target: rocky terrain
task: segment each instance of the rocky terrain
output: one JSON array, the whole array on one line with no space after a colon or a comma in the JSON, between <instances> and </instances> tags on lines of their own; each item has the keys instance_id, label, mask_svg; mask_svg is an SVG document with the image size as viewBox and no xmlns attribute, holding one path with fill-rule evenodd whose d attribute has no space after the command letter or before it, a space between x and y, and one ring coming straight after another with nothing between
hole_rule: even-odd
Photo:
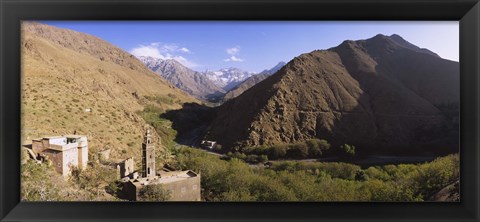
<instances>
[{"instance_id":1,"label":"rocky terrain","mask_svg":"<svg viewBox=\"0 0 480 222\"><path fill-rule=\"evenodd\" d=\"M460 182L461 181L457 180L455 182L448 185L437 192L427 199L427 201L441 201L456 202L460 201Z\"/></svg>"},{"instance_id":2,"label":"rocky terrain","mask_svg":"<svg viewBox=\"0 0 480 222\"><path fill-rule=\"evenodd\" d=\"M203 74L192 70L184 66L175 60L173 59L163 60L150 57L138 57L142 62L147 65L147 67L164 78L169 82L174 85L180 89L197 98L203 100L207 100L218 97L224 94L225 92L222 88L216 85L208 78Z\"/></svg>"},{"instance_id":3,"label":"rocky terrain","mask_svg":"<svg viewBox=\"0 0 480 222\"><path fill-rule=\"evenodd\" d=\"M90 35L37 23L23 22L21 47L22 57L22 136L24 145L30 143L33 138L66 134L80 134L87 135L91 154L108 147L112 149L112 158L139 157L145 122L137 113L150 103L162 109L171 109L180 108L182 103L198 101L169 83L151 71L141 62L133 56L103 40ZM153 102L146 97L152 98L163 99L164 103Z\"/></svg>"},{"instance_id":4,"label":"rocky terrain","mask_svg":"<svg viewBox=\"0 0 480 222\"><path fill-rule=\"evenodd\" d=\"M334 144L355 144L359 151L373 150L389 153L401 150L416 153L450 151L458 150L459 63L443 59L428 50L417 47L397 35L388 36L378 35L367 40L345 41L338 46L327 50L318 50L298 56L292 60L282 69L238 96L218 107L217 116L209 126L206 138L217 141L225 147L260 145L264 144L291 143L312 138L323 138Z\"/></svg>"}]
</instances>

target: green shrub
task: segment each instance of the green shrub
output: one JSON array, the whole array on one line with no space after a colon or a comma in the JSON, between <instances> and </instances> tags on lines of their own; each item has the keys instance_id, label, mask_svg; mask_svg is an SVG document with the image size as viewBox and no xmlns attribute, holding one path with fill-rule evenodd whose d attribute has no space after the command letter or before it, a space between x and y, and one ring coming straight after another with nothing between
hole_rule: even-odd
<instances>
[{"instance_id":1,"label":"green shrub","mask_svg":"<svg viewBox=\"0 0 480 222\"><path fill-rule=\"evenodd\" d=\"M324 153L326 151L330 148L330 144L325 140L314 139L310 139L305 142L308 147L308 152L311 158L312 157L321 157Z\"/></svg>"},{"instance_id":2,"label":"green shrub","mask_svg":"<svg viewBox=\"0 0 480 222\"><path fill-rule=\"evenodd\" d=\"M252 168L240 159L251 158L256 155L259 162L261 155L251 154L247 156L242 153L226 153L233 158L229 160L223 160L216 156L191 148L179 148L176 160L172 165L179 169L191 169L202 174L202 198L209 201L423 201L432 193L454 181L459 178L459 166L458 155L447 156L425 164L411 164L389 165L382 167L373 167L363 170L357 165L346 163L316 162L276 161L268 168Z\"/></svg>"},{"instance_id":3,"label":"green shrub","mask_svg":"<svg viewBox=\"0 0 480 222\"><path fill-rule=\"evenodd\" d=\"M153 185L149 185L142 187L139 191L139 200L142 201L166 201L170 199L171 195L169 191L164 189L162 185L160 184L155 184Z\"/></svg>"},{"instance_id":4,"label":"green shrub","mask_svg":"<svg viewBox=\"0 0 480 222\"><path fill-rule=\"evenodd\" d=\"M365 181L369 178L368 177L364 171L362 170L357 170L355 174L355 180L358 181Z\"/></svg>"},{"instance_id":5,"label":"green shrub","mask_svg":"<svg viewBox=\"0 0 480 222\"><path fill-rule=\"evenodd\" d=\"M263 163L267 162L268 160L268 156L266 155L259 155L258 158L258 162Z\"/></svg>"},{"instance_id":6,"label":"green shrub","mask_svg":"<svg viewBox=\"0 0 480 222\"><path fill-rule=\"evenodd\" d=\"M49 175L49 171L51 172L55 170L47 163L38 164L34 161L28 160L25 164L21 165L21 188L20 190L21 200L32 201L41 201L64 200L64 198L61 194L58 186L51 181L52 176Z\"/></svg>"},{"instance_id":7,"label":"green shrub","mask_svg":"<svg viewBox=\"0 0 480 222\"><path fill-rule=\"evenodd\" d=\"M170 97L170 95L164 96L164 95L146 96L144 97L148 100L156 103L162 105L162 104L166 104L171 105L175 103L174 97L171 96L174 96L172 93Z\"/></svg>"},{"instance_id":8,"label":"green shrub","mask_svg":"<svg viewBox=\"0 0 480 222\"><path fill-rule=\"evenodd\" d=\"M284 158L286 156L288 148L288 146L284 144L276 144L269 148L269 150L268 155L269 159L274 159L272 160Z\"/></svg>"},{"instance_id":9,"label":"green shrub","mask_svg":"<svg viewBox=\"0 0 480 222\"><path fill-rule=\"evenodd\" d=\"M355 146L347 144L346 144L339 146L340 150L340 156L347 158L353 158L355 155Z\"/></svg>"},{"instance_id":10,"label":"green shrub","mask_svg":"<svg viewBox=\"0 0 480 222\"><path fill-rule=\"evenodd\" d=\"M258 156L254 154L252 154L248 155L245 159L245 161L249 163L254 163L252 164L257 163L258 163Z\"/></svg>"},{"instance_id":11,"label":"green shrub","mask_svg":"<svg viewBox=\"0 0 480 222\"><path fill-rule=\"evenodd\" d=\"M297 143L289 145L289 149L287 151L287 156L292 158L301 159L308 157L308 148L306 144L304 143Z\"/></svg>"}]
</instances>

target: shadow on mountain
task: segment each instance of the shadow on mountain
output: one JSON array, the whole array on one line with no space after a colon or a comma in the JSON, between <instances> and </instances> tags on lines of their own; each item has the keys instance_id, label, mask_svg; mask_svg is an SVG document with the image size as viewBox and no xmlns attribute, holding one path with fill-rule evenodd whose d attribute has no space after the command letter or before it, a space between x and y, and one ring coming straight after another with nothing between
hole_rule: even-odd
<instances>
[{"instance_id":1,"label":"shadow on mountain","mask_svg":"<svg viewBox=\"0 0 480 222\"><path fill-rule=\"evenodd\" d=\"M459 98L458 91L459 75L451 75L451 73L458 73L458 64L432 56L424 56L419 53L406 50L387 51L388 47L381 41L372 41L368 46L370 54L377 54L375 65L355 60L362 57L346 42L333 50L339 54L342 63L354 79L359 83L362 93L358 99L359 105L349 113L345 113L334 121L333 128L330 132L320 132L320 135L329 135L330 140L354 144L365 154L404 155L432 155L439 156L459 151ZM362 114L361 118L354 117Z\"/></svg>"},{"instance_id":2,"label":"shadow on mountain","mask_svg":"<svg viewBox=\"0 0 480 222\"><path fill-rule=\"evenodd\" d=\"M185 104L183 109L169 112L164 116L174 122L174 127L178 132L177 142L187 145L195 145L203 138L216 141L227 151L236 147L282 144L291 144L305 141L312 138L326 139L335 147L345 144L355 145L358 155L433 155L438 156L449 153L458 152L459 142L459 63L445 60L410 45L403 46L391 37L378 35L370 39L357 41L346 41L334 48L327 50L318 50L296 57L276 73L250 88L237 97L216 108L210 108L195 104Z\"/></svg>"},{"instance_id":3,"label":"shadow on mountain","mask_svg":"<svg viewBox=\"0 0 480 222\"><path fill-rule=\"evenodd\" d=\"M203 138L203 137L207 132L207 127L215 117L216 113L216 109L208 106L202 105L195 103L184 103L181 109L168 111L162 114L161 117L172 121L172 128L177 131L177 135L174 140L179 144L190 146L198 146Z\"/></svg>"},{"instance_id":4,"label":"shadow on mountain","mask_svg":"<svg viewBox=\"0 0 480 222\"><path fill-rule=\"evenodd\" d=\"M344 112L334 119L331 128L317 126L315 134L310 136L328 140L333 147L337 147L344 144L350 144L355 145L357 156L381 155L390 156L443 156L447 154L459 152L459 147L458 106L451 104L440 108L441 113L437 115L392 115L375 113L366 106L360 105L354 108L349 112ZM359 97L359 102L366 99L371 96L365 93ZM330 118L321 114L316 117L318 122L325 118Z\"/></svg>"}]
</instances>

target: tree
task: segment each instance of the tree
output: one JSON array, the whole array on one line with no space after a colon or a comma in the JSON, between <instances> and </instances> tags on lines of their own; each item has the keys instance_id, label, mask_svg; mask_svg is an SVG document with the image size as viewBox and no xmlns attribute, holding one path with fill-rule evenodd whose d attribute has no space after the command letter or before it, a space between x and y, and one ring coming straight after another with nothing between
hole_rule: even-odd
<instances>
[{"instance_id":1,"label":"tree","mask_svg":"<svg viewBox=\"0 0 480 222\"><path fill-rule=\"evenodd\" d=\"M287 151L287 155L290 157L299 159L303 159L307 157L308 155L308 148L306 144L304 143L296 143L289 146L289 150Z\"/></svg>"},{"instance_id":2,"label":"tree","mask_svg":"<svg viewBox=\"0 0 480 222\"><path fill-rule=\"evenodd\" d=\"M269 158L272 159L277 159L284 158L287 153L288 146L284 144L277 144L270 147L269 152Z\"/></svg>"},{"instance_id":3,"label":"tree","mask_svg":"<svg viewBox=\"0 0 480 222\"><path fill-rule=\"evenodd\" d=\"M72 173L70 179L82 189L94 194L96 198L99 198L102 191L110 191L104 188L116 180L116 174L115 170L105 167L93 160L89 161L87 169L83 170L72 166Z\"/></svg>"},{"instance_id":4,"label":"tree","mask_svg":"<svg viewBox=\"0 0 480 222\"><path fill-rule=\"evenodd\" d=\"M364 171L362 170L357 170L355 174L355 180L358 181L365 181L369 178L368 177Z\"/></svg>"},{"instance_id":5,"label":"tree","mask_svg":"<svg viewBox=\"0 0 480 222\"><path fill-rule=\"evenodd\" d=\"M259 155L258 158L258 162L263 163L267 162L268 160L268 156L266 155Z\"/></svg>"},{"instance_id":6,"label":"tree","mask_svg":"<svg viewBox=\"0 0 480 222\"><path fill-rule=\"evenodd\" d=\"M306 143L308 147L308 152L311 157L321 157L324 153L324 152L330 148L330 144L325 140L313 139L309 139L311 140L307 140Z\"/></svg>"},{"instance_id":7,"label":"tree","mask_svg":"<svg viewBox=\"0 0 480 222\"><path fill-rule=\"evenodd\" d=\"M36 161L28 160L25 164L21 165L21 199L29 201L50 201L54 200L59 201L63 200L63 196L58 188L58 184L53 184L52 179L56 176L53 167L48 165L46 162L39 164Z\"/></svg>"},{"instance_id":8,"label":"tree","mask_svg":"<svg viewBox=\"0 0 480 222\"><path fill-rule=\"evenodd\" d=\"M345 144L340 146L340 155L347 158L353 158L355 155L355 146L347 144Z\"/></svg>"},{"instance_id":9,"label":"tree","mask_svg":"<svg viewBox=\"0 0 480 222\"><path fill-rule=\"evenodd\" d=\"M254 164L254 163L258 163L258 158L260 157L254 154L251 154L247 156L245 160L246 162Z\"/></svg>"},{"instance_id":10,"label":"tree","mask_svg":"<svg viewBox=\"0 0 480 222\"><path fill-rule=\"evenodd\" d=\"M171 195L169 191L164 189L162 185L160 184L154 184L152 185L147 185L143 187L139 190L139 200L144 201L166 201L170 199Z\"/></svg>"}]
</instances>

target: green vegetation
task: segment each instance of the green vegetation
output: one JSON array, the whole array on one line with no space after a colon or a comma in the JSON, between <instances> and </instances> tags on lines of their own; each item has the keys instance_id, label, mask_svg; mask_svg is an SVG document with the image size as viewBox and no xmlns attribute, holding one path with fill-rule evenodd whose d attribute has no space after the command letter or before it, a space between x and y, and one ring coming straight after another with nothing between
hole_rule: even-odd
<instances>
[{"instance_id":1,"label":"green vegetation","mask_svg":"<svg viewBox=\"0 0 480 222\"><path fill-rule=\"evenodd\" d=\"M68 201L109 200L119 200L114 197L116 192L118 191L118 187L115 182L116 171L94 162L90 162L88 168L84 170L73 169L71 177L67 180L57 173L48 161L41 163L37 163L29 159L26 163L21 165L21 199L27 201ZM106 195L106 191L113 196Z\"/></svg>"},{"instance_id":2,"label":"green vegetation","mask_svg":"<svg viewBox=\"0 0 480 222\"><path fill-rule=\"evenodd\" d=\"M176 157L169 164L175 168L182 170L190 169L201 173L202 193L202 198L208 201L423 201L442 188L459 178L459 166L458 155L452 155L440 158L432 162L421 164L408 164L376 166L363 169L357 165L339 162L309 162L291 161L295 159L317 158L329 156L335 156L348 160L356 157L356 151L355 146L348 144L332 147L326 140L314 139L292 144L279 144L268 146L243 147L238 149L233 149L226 154L228 158L221 158L196 149L185 147L178 148L173 140L177 132L171 128L171 122L161 117L164 110L155 106L148 106L139 114L156 129L169 149ZM143 191L143 200L152 200L164 198L166 193L159 187L157 191ZM277 160L271 162L267 168L261 165L253 167L247 164L265 163L269 160ZM215 147L216 151L230 150L227 147ZM192 117L197 115L186 115Z\"/></svg>"},{"instance_id":3,"label":"green vegetation","mask_svg":"<svg viewBox=\"0 0 480 222\"><path fill-rule=\"evenodd\" d=\"M317 158L325 156L326 152L330 149L330 144L326 140L318 139L311 139L304 142L299 142L292 144L277 144L269 147L267 146L259 146L242 148L240 152L245 154L248 156L252 155L262 156L266 156L269 160L288 159L294 159ZM239 158L244 160L246 158Z\"/></svg>"},{"instance_id":4,"label":"green vegetation","mask_svg":"<svg viewBox=\"0 0 480 222\"><path fill-rule=\"evenodd\" d=\"M140 116L150 125L154 127L156 131L162 139L162 143L166 145L168 148L172 148L175 145L173 141L177 134L177 132L171 127L172 123L168 120L160 117L162 113L164 113L163 109L153 105L147 105L143 111L136 113Z\"/></svg>"},{"instance_id":5,"label":"green vegetation","mask_svg":"<svg viewBox=\"0 0 480 222\"><path fill-rule=\"evenodd\" d=\"M355 155L355 146L347 144L346 144L339 146L339 156L347 158L353 158Z\"/></svg>"},{"instance_id":6,"label":"green vegetation","mask_svg":"<svg viewBox=\"0 0 480 222\"><path fill-rule=\"evenodd\" d=\"M53 181L54 177L46 176L51 174L49 173L55 170L46 163L38 164L34 161L28 161L21 166L21 199L29 201L49 201L56 200L54 201L64 200L63 196L61 195L60 190Z\"/></svg>"},{"instance_id":7,"label":"green vegetation","mask_svg":"<svg viewBox=\"0 0 480 222\"><path fill-rule=\"evenodd\" d=\"M286 161L277 161L267 168L253 168L233 155L246 155L240 153L232 155L229 160L223 160L218 157L199 150L188 148L176 149L177 159L172 165L179 169L191 169L202 174L202 197L209 201L421 201L426 199L443 187L459 178L459 155L451 155L437 159L431 162L422 164L408 164L377 166L362 170L359 166L345 163L306 162ZM239 157L247 159L248 155Z\"/></svg>"},{"instance_id":8,"label":"green vegetation","mask_svg":"<svg viewBox=\"0 0 480 222\"><path fill-rule=\"evenodd\" d=\"M98 199L103 193L106 189L112 193L116 193L119 189L115 187L116 175L116 170L109 168L98 163L95 160L89 161L86 171L76 168L72 170L72 174L70 178L71 181L80 187L80 189L88 191L90 195L89 199Z\"/></svg>"},{"instance_id":9,"label":"green vegetation","mask_svg":"<svg viewBox=\"0 0 480 222\"><path fill-rule=\"evenodd\" d=\"M173 94L169 93L167 96L161 95L149 96L145 96L146 99L150 101L154 102L161 105L161 104L165 104L172 105L179 101L176 100L177 97Z\"/></svg>"},{"instance_id":10,"label":"green vegetation","mask_svg":"<svg viewBox=\"0 0 480 222\"><path fill-rule=\"evenodd\" d=\"M264 163L268 161L268 156L266 155L261 155L251 154L247 155L243 153L237 152L231 153L233 152L228 152L227 155L227 157L232 158L234 158L242 160L248 163L254 164L259 163Z\"/></svg>"},{"instance_id":11,"label":"green vegetation","mask_svg":"<svg viewBox=\"0 0 480 222\"><path fill-rule=\"evenodd\" d=\"M157 184L153 185L145 186L139 190L139 200L142 201L166 201L170 199L171 195L167 190L163 189L162 185L161 184Z\"/></svg>"}]
</instances>

